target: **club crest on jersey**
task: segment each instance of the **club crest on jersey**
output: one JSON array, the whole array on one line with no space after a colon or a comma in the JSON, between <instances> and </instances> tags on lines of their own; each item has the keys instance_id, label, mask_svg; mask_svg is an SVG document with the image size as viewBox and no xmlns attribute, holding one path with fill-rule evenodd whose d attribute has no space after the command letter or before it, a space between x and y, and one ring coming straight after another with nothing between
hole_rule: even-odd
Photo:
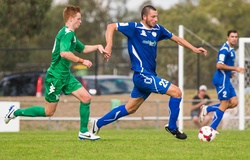
<instances>
[{"instance_id":1,"label":"club crest on jersey","mask_svg":"<svg viewBox=\"0 0 250 160\"><path fill-rule=\"evenodd\" d=\"M145 30L142 30L142 31L140 35L147 37Z\"/></svg>"},{"instance_id":2,"label":"club crest on jersey","mask_svg":"<svg viewBox=\"0 0 250 160\"><path fill-rule=\"evenodd\" d=\"M157 33L156 32L152 32L152 36L156 37L157 35Z\"/></svg>"}]
</instances>

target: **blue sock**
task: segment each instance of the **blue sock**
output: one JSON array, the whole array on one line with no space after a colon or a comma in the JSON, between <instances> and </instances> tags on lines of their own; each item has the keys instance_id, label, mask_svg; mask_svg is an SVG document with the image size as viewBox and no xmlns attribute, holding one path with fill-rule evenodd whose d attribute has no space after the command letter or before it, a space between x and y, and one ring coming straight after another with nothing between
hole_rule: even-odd
<instances>
[{"instance_id":1,"label":"blue sock","mask_svg":"<svg viewBox=\"0 0 250 160\"><path fill-rule=\"evenodd\" d=\"M216 129L218 126L222 118L223 118L224 112L219 109L218 108L215 112L213 120L211 124L211 127L216 130Z\"/></svg>"},{"instance_id":2,"label":"blue sock","mask_svg":"<svg viewBox=\"0 0 250 160\"><path fill-rule=\"evenodd\" d=\"M218 104L211 105L207 107L207 112L212 112L217 110L220 105L220 103Z\"/></svg>"},{"instance_id":3,"label":"blue sock","mask_svg":"<svg viewBox=\"0 0 250 160\"><path fill-rule=\"evenodd\" d=\"M178 118L180 109L179 106L182 99L183 98L176 98L170 97L169 106L169 128L170 130L174 130L177 129L177 125L176 122Z\"/></svg>"},{"instance_id":4,"label":"blue sock","mask_svg":"<svg viewBox=\"0 0 250 160\"><path fill-rule=\"evenodd\" d=\"M128 114L127 109L126 111L125 105L121 105L113 109L105 115L102 117L98 119L97 123L97 127L100 128L103 126L104 126L115 121L120 118L124 116L127 116Z\"/></svg>"}]
</instances>

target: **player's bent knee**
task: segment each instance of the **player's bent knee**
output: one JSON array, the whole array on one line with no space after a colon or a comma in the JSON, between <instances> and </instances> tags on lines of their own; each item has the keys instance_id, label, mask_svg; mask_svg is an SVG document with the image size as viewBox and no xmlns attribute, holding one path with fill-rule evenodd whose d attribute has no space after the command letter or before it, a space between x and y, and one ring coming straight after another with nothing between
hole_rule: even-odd
<instances>
[{"instance_id":1,"label":"player's bent knee","mask_svg":"<svg viewBox=\"0 0 250 160\"><path fill-rule=\"evenodd\" d=\"M55 111L46 111L48 110L45 111L46 117L50 117L54 115Z\"/></svg>"},{"instance_id":2,"label":"player's bent knee","mask_svg":"<svg viewBox=\"0 0 250 160\"><path fill-rule=\"evenodd\" d=\"M181 98L182 96L182 92L179 87L176 86L171 84L170 88L169 89L166 94L172 97L177 98Z\"/></svg>"},{"instance_id":3,"label":"player's bent knee","mask_svg":"<svg viewBox=\"0 0 250 160\"><path fill-rule=\"evenodd\" d=\"M230 108L233 108L237 107L238 103L238 100L237 102L233 102L230 104Z\"/></svg>"},{"instance_id":4,"label":"player's bent knee","mask_svg":"<svg viewBox=\"0 0 250 160\"><path fill-rule=\"evenodd\" d=\"M176 90L172 96L172 97L177 98L181 98L182 97L182 93L180 89L179 88L177 89Z\"/></svg>"},{"instance_id":5,"label":"player's bent knee","mask_svg":"<svg viewBox=\"0 0 250 160\"><path fill-rule=\"evenodd\" d=\"M92 98L90 94L88 94L81 97L81 102L86 103L91 102L91 98Z\"/></svg>"},{"instance_id":6,"label":"player's bent knee","mask_svg":"<svg viewBox=\"0 0 250 160\"><path fill-rule=\"evenodd\" d=\"M128 114L132 114L136 112L137 110L138 109L130 108L128 109L127 110Z\"/></svg>"}]
</instances>

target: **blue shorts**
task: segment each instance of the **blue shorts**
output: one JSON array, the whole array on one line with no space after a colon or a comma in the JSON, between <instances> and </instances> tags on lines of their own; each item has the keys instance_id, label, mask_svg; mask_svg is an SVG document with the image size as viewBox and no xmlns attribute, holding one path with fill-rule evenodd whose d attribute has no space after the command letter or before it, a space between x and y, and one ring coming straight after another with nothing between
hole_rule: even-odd
<instances>
[{"instance_id":1,"label":"blue shorts","mask_svg":"<svg viewBox=\"0 0 250 160\"><path fill-rule=\"evenodd\" d=\"M139 73L135 72L133 76L134 87L131 93L131 98L137 98L141 97L145 99L152 93L166 94L167 91L171 84L170 82L162 78L158 77L154 75L146 75L142 73Z\"/></svg>"},{"instance_id":2,"label":"blue shorts","mask_svg":"<svg viewBox=\"0 0 250 160\"><path fill-rule=\"evenodd\" d=\"M230 82L229 84L227 84L224 86L219 86L215 85L218 96L218 99L221 100L227 100L231 99L231 98L236 96L236 93L234 88Z\"/></svg>"}]
</instances>

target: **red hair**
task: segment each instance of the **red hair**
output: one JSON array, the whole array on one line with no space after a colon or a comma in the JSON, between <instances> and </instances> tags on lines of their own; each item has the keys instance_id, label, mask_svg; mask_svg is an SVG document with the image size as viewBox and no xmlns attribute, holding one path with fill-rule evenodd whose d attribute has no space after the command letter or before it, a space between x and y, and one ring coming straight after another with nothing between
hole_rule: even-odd
<instances>
[{"instance_id":1,"label":"red hair","mask_svg":"<svg viewBox=\"0 0 250 160\"><path fill-rule=\"evenodd\" d=\"M63 12L63 17L65 22L67 22L70 17L74 17L77 13L80 13L80 7L78 6L74 6L70 5L66 7L65 8Z\"/></svg>"}]
</instances>

